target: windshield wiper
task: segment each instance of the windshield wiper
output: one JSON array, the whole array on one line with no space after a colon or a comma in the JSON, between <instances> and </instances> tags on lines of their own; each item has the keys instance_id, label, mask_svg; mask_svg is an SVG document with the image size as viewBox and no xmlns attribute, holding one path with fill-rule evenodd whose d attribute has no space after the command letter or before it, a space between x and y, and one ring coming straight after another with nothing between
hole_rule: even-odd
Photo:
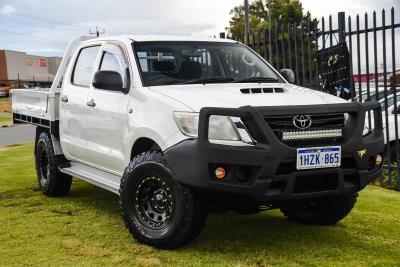
<instances>
[{"instance_id":1,"label":"windshield wiper","mask_svg":"<svg viewBox=\"0 0 400 267\"><path fill-rule=\"evenodd\" d=\"M236 83L240 83L255 82L260 82L258 83L265 82L278 82L279 80L280 79L269 77L249 77L251 78L247 78L240 80L235 81Z\"/></svg>"},{"instance_id":2,"label":"windshield wiper","mask_svg":"<svg viewBox=\"0 0 400 267\"><path fill-rule=\"evenodd\" d=\"M185 84L193 84L200 83L204 84L209 83L217 83L232 82L236 80L234 78L224 77L213 77L211 78L207 78L192 80L184 82L182 83Z\"/></svg>"}]
</instances>

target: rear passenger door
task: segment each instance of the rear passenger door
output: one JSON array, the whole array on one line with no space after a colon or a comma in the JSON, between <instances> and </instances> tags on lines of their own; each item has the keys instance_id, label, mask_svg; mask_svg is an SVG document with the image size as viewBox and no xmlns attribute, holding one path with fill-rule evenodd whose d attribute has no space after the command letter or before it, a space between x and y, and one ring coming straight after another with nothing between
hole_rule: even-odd
<instances>
[{"instance_id":1,"label":"rear passenger door","mask_svg":"<svg viewBox=\"0 0 400 267\"><path fill-rule=\"evenodd\" d=\"M87 140L86 138L87 134L86 128L87 120L87 114L90 108L87 106L89 91L92 86L92 79L94 67L96 65L97 59L100 49L100 45L91 46L83 47L79 50L77 57L71 63L73 67L64 79L61 95L60 110L60 140L63 151L67 158L78 161L87 161L87 152L86 154Z\"/></svg>"},{"instance_id":2,"label":"rear passenger door","mask_svg":"<svg viewBox=\"0 0 400 267\"><path fill-rule=\"evenodd\" d=\"M126 92L112 91L95 88L91 88L89 95L89 100L96 104L88 111L87 134L87 152L90 163L101 169L114 173L122 173L127 164L125 156L127 139L129 135L127 122L129 94L127 93L130 87L131 73L129 67L127 52L124 46L116 42L108 42L103 44L100 54L100 59L95 71L113 71L117 72L121 75Z\"/></svg>"}]
</instances>

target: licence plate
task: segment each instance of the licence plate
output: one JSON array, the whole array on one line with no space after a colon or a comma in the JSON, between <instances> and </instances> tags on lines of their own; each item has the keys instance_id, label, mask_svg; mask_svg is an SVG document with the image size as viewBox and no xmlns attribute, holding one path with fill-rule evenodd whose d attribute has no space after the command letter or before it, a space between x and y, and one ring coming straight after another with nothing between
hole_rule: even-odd
<instances>
[{"instance_id":1,"label":"licence plate","mask_svg":"<svg viewBox=\"0 0 400 267\"><path fill-rule=\"evenodd\" d=\"M324 168L339 167L341 164L341 146L334 146L332 147L321 147L301 148L297 149L297 170L307 169Z\"/></svg>"}]
</instances>

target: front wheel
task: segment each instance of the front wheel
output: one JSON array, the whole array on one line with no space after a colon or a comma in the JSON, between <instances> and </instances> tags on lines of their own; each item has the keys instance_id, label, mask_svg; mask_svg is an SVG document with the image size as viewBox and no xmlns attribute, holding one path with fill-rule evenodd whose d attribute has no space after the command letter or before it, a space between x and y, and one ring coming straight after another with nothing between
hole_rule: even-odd
<instances>
[{"instance_id":1,"label":"front wheel","mask_svg":"<svg viewBox=\"0 0 400 267\"><path fill-rule=\"evenodd\" d=\"M158 248L169 249L180 247L192 241L200 232L207 218L207 209L202 199L193 191L175 182L173 175L167 164L165 159L160 152L153 151L144 153L134 158L125 171L121 180L120 191L120 202L122 211L122 215L126 225L130 232L138 241Z\"/></svg>"},{"instance_id":2,"label":"front wheel","mask_svg":"<svg viewBox=\"0 0 400 267\"><path fill-rule=\"evenodd\" d=\"M297 201L292 203L288 203L281 208L282 213L286 216L291 220L297 222L308 224L329 225L335 224L347 216L353 208L357 198L357 193L349 194L328 197L310 200L305 200Z\"/></svg>"}]
</instances>

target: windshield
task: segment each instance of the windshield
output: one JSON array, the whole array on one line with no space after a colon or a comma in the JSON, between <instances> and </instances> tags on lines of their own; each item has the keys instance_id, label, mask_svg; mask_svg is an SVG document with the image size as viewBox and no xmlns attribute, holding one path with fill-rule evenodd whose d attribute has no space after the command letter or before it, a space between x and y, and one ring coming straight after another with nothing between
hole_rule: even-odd
<instances>
[{"instance_id":1,"label":"windshield","mask_svg":"<svg viewBox=\"0 0 400 267\"><path fill-rule=\"evenodd\" d=\"M270 67L253 52L249 49L242 45L237 43L213 42L193 42L183 41L179 42L165 41L160 41L156 42L138 42L134 43L134 49L138 58L144 86L155 86L177 84L199 83L203 84L207 83L230 82L283 82L283 80L276 74L274 70Z\"/></svg>"}]
</instances>

